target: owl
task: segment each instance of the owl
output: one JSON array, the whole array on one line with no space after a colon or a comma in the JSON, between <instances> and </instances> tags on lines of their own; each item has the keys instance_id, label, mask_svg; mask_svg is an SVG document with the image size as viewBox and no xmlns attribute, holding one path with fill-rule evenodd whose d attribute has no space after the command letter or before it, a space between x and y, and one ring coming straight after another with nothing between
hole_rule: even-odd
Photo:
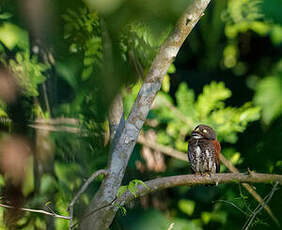
<instances>
[{"instance_id":1,"label":"owl","mask_svg":"<svg viewBox=\"0 0 282 230\"><path fill-rule=\"evenodd\" d=\"M206 125L198 125L192 132L192 136L188 142L188 156L193 173L198 174L212 174L220 172L220 154L221 148L220 144L216 139L216 134L214 130L210 127Z\"/></svg>"}]
</instances>

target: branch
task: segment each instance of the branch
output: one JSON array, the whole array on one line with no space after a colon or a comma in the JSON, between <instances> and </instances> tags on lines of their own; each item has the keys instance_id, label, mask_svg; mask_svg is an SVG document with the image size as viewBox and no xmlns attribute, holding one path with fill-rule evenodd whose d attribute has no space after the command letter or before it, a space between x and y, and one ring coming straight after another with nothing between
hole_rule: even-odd
<instances>
[{"instance_id":1,"label":"branch","mask_svg":"<svg viewBox=\"0 0 282 230\"><path fill-rule=\"evenodd\" d=\"M145 135L140 134L138 138L137 142L143 145L145 145L151 148L161 152L164 154L168 155L177 159L188 162L188 158L187 154L184 153L176 150L172 148L158 143L154 141L148 140L143 136Z\"/></svg>"},{"instance_id":2,"label":"branch","mask_svg":"<svg viewBox=\"0 0 282 230\"><path fill-rule=\"evenodd\" d=\"M73 199L70 203L68 208L70 212L70 229L72 229L73 213L73 207L74 205L77 201L82 193L84 193L86 189L87 189L89 185L94 179L100 175L107 175L108 173L108 171L103 169L95 172L90 176L77 193Z\"/></svg>"},{"instance_id":3,"label":"branch","mask_svg":"<svg viewBox=\"0 0 282 230\"><path fill-rule=\"evenodd\" d=\"M75 134L86 135L81 132L81 128L65 126L57 126L50 124L40 124L36 125L30 124L28 126L35 129L50 131L61 132L66 132Z\"/></svg>"},{"instance_id":4,"label":"branch","mask_svg":"<svg viewBox=\"0 0 282 230\"><path fill-rule=\"evenodd\" d=\"M40 124L45 124L62 125L74 125L79 126L79 120L75 118L67 118L63 117L59 117L57 118L47 118L49 119L40 118L35 120L35 123Z\"/></svg>"},{"instance_id":5,"label":"branch","mask_svg":"<svg viewBox=\"0 0 282 230\"><path fill-rule=\"evenodd\" d=\"M276 224L277 226L281 226L280 225L278 220L272 212L269 206L267 205L263 205L264 202L262 198L250 185L246 183L242 183L243 187L257 200L259 204L263 206L266 211L272 219ZM220 155L220 159L223 164L232 172L235 173L239 173L239 170L228 160L221 154Z\"/></svg>"},{"instance_id":6,"label":"branch","mask_svg":"<svg viewBox=\"0 0 282 230\"><path fill-rule=\"evenodd\" d=\"M242 183L264 183L277 182L282 184L282 175L271 174L255 173L248 174L242 173L221 173L215 174L205 176L188 174L190 175L183 175L166 177L150 180L144 183L148 186L138 185L135 195L127 191L117 200L117 204L124 204L134 199L148 194L157 191L178 186L192 186L206 184L217 184L235 183L233 182Z\"/></svg>"},{"instance_id":7,"label":"branch","mask_svg":"<svg viewBox=\"0 0 282 230\"><path fill-rule=\"evenodd\" d=\"M80 189L75 196L71 202L70 201L69 207L72 207L78 199L83 192L87 189L89 185L94 179L100 175L106 175L108 174L107 170L101 169L103 170L99 170L93 173L87 180Z\"/></svg>"},{"instance_id":8,"label":"branch","mask_svg":"<svg viewBox=\"0 0 282 230\"><path fill-rule=\"evenodd\" d=\"M73 133L75 134L84 135L86 134L86 130L81 129L79 126L79 120L78 120L74 118L65 118L61 117L63 118L51 118L47 119L41 118L34 120L36 121L27 125L30 127L36 129L46 130L48 131L63 132Z\"/></svg>"},{"instance_id":9,"label":"branch","mask_svg":"<svg viewBox=\"0 0 282 230\"><path fill-rule=\"evenodd\" d=\"M2 204L0 204L0 207L11 209L16 209L22 211L37 213L40 213L46 215L52 216L56 218L66 219L67 220L71 220L71 217L67 216L63 216L55 213L51 213L44 210L33 209L25 208L21 208L8 205Z\"/></svg>"},{"instance_id":10,"label":"branch","mask_svg":"<svg viewBox=\"0 0 282 230\"><path fill-rule=\"evenodd\" d=\"M269 202L273 196L275 191L279 190L277 188L277 187L279 183L280 182L276 182L273 188L269 194L264 198L263 203L262 205L259 204L254 211L253 214L252 214L244 225L242 229L244 230L248 230L256 216Z\"/></svg>"},{"instance_id":11,"label":"branch","mask_svg":"<svg viewBox=\"0 0 282 230\"><path fill-rule=\"evenodd\" d=\"M170 147L156 143L156 142L149 140L146 139L143 135L139 135L138 139L138 143L145 145L151 148L159 151L165 154L180 160L187 161L188 163L188 159L187 154L184 153L176 150ZM246 183L242 183L243 187L257 200L259 204L263 205L263 200L259 194L248 184ZM223 164L232 172L235 173L239 173L239 171L229 160L225 158L223 154L220 154L220 159ZM275 217L270 208L268 205L264 205L264 208L275 223L279 226L279 222L277 218Z\"/></svg>"},{"instance_id":12,"label":"branch","mask_svg":"<svg viewBox=\"0 0 282 230\"><path fill-rule=\"evenodd\" d=\"M173 104L166 100L164 100L165 107L166 105L170 111L171 110L174 114L176 116L182 121L192 130L195 125L196 125L193 121L193 120L186 116L181 113L178 109L178 108L173 105Z\"/></svg>"},{"instance_id":13,"label":"branch","mask_svg":"<svg viewBox=\"0 0 282 230\"><path fill-rule=\"evenodd\" d=\"M123 103L121 93L118 93L115 98L111 106L109 114L110 133L112 147L113 149L114 139L115 141L119 138L118 137L120 134L121 129L119 129L119 124L124 124L125 119L124 116ZM117 137L115 137L115 135L117 132Z\"/></svg>"},{"instance_id":14,"label":"branch","mask_svg":"<svg viewBox=\"0 0 282 230\"><path fill-rule=\"evenodd\" d=\"M116 141L111 152L111 158L109 164L109 176L105 178L99 190L92 201L87 211L89 214L94 207L96 207L111 203L115 198L119 187L124 176L125 171L129 159L136 143L138 135L145 121L151 106L157 93L161 87L162 80L170 65L173 61L185 39L192 30L198 21L200 19L210 0L193 0L189 5L180 18L173 32L168 37L161 47L159 52L156 56L147 74L143 84L138 94L135 103L123 127L120 123L121 132ZM112 222L116 212L116 210L103 210L100 211L82 221L81 229L97 229L102 230L107 229Z\"/></svg>"}]
</instances>

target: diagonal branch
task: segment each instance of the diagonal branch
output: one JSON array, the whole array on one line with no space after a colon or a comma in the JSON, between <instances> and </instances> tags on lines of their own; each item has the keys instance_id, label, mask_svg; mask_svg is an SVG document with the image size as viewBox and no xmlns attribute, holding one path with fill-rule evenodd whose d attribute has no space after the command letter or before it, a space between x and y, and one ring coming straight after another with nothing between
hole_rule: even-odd
<instances>
[{"instance_id":1,"label":"diagonal branch","mask_svg":"<svg viewBox=\"0 0 282 230\"><path fill-rule=\"evenodd\" d=\"M165 154L180 160L187 161L188 163L188 159L187 154L184 153L176 150L172 148L146 139L143 135L139 135L138 139L138 143L145 145L151 148L159 151ZM258 201L258 203L262 205L264 203L262 198L250 185L246 183L242 183L243 187ZM223 154L220 154L220 159L223 164L232 172L235 173L239 173L239 171L229 160L225 158ZM272 212L269 206L264 204L264 208L275 223L279 226L279 222L278 220Z\"/></svg>"},{"instance_id":2,"label":"diagonal branch","mask_svg":"<svg viewBox=\"0 0 282 230\"><path fill-rule=\"evenodd\" d=\"M248 230L254 220L256 216L269 202L273 196L275 192L276 191L278 190L277 187L279 183L280 182L276 182L273 188L269 194L264 198L262 205L260 203L257 207L244 225L242 229L244 230Z\"/></svg>"},{"instance_id":3,"label":"diagonal branch","mask_svg":"<svg viewBox=\"0 0 282 230\"><path fill-rule=\"evenodd\" d=\"M137 140L138 135L145 121L151 106L157 93L160 89L163 78L178 52L185 39L192 30L198 21L200 19L210 0L193 0L179 20L173 32L168 37L161 47L159 52L156 56L148 72L131 111L122 129L121 133L117 139L112 149L109 164L109 174L107 178L105 178L99 190L92 201L87 211L89 214L96 206L100 207L106 204L110 204L115 199L117 191L123 178L127 164ZM117 211L112 208L104 209L90 216L82 221L81 229L96 229L103 230L108 228L112 221Z\"/></svg>"},{"instance_id":4,"label":"diagonal branch","mask_svg":"<svg viewBox=\"0 0 282 230\"><path fill-rule=\"evenodd\" d=\"M267 204L263 205L264 203L263 199L262 198L250 185L246 183L242 183L243 187L257 200L259 204L263 206L263 207L272 219L276 224L278 226L280 225L278 220L272 212L270 208ZM239 170L228 160L221 154L220 155L220 159L223 164L232 172L235 173L239 173Z\"/></svg>"},{"instance_id":5,"label":"diagonal branch","mask_svg":"<svg viewBox=\"0 0 282 230\"><path fill-rule=\"evenodd\" d=\"M93 173L87 180L76 194L70 203L68 207L68 208L70 212L70 221L69 228L70 230L72 229L73 215L73 207L74 205L77 201L81 195L81 194L85 192L85 191L95 178L96 178L100 175L106 175L108 174L107 170L102 169Z\"/></svg>"}]
</instances>

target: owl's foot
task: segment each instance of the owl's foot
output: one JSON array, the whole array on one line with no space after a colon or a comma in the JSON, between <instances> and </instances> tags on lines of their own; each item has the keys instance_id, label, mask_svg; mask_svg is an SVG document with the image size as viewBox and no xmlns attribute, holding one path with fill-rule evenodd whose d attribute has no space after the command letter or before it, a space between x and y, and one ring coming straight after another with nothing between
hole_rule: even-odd
<instances>
[{"instance_id":1,"label":"owl's foot","mask_svg":"<svg viewBox=\"0 0 282 230\"><path fill-rule=\"evenodd\" d=\"M202 173L198 172L195 172L194 175L197 176L202 176Z\"/></svg>"},{"instance_id":2,"label":"owl's foot","mask_svg":"<svg viewBox=\"0 0 282 230\"><path fill-rule=\"evenodd\" d=\"M201 174L202 176L207 178L211 178L214 173L210 172L205 172ZM213 186L217 186L218 185L218 181L217 180L215 184L207 184L206 186L208 187Z\"/></svg>"},{"instance_id":3,"label":"owl's foot","mask_svg":"<svg viewBox=\"0 0 282 230\"><path fill-rule=\"evenodd\" d=\"M211 177L211 173L209 172L203 172L202 171L201 176L206 177Z\"/></svg>"}]
</instances>

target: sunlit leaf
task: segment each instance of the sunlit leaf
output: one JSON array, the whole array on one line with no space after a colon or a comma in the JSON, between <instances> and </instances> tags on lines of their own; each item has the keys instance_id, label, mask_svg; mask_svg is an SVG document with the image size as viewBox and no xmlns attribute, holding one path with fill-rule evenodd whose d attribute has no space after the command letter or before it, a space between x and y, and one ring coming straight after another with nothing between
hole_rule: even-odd
<instances>
[{"instance_id":1,"label":"sunlit leaf","mask_svg":"<svg viewBox=\"0 0 282 230\"><path fill-rule=\"evenodd\" d=\"M202 95L201 93L198 98L195 106L198 113L198 116L203 119L207 117L208 115L212 110L222 108L224 105L223 101L230 97L232 93L229 89L225 88L224 84L223 82L215 83L217 82L212 82L211 84L204 86Z\"/></svg>"},{"instance_id":2,"label":"sunlit leaf","mask_svg":"<svg viewBox=\"0 0 282 230\"><path fill-rule=\"evenodd\" d=\"M195 202L191 200L186 200L182 199L178 201L178 206L180 210L190 216L194 213L195 208L196 204Z\"/></svg>"},{"instance_id":3,"label":"sunlit leaf","mask_svg":"<svg viewBox=\"0 0 282 230\"><path fill-rule=\"evenodd\" d=\"M128 188L128 186L120 186L118 190L117 195L118 198L123 195Z\"/></svg>"},{"instance_id":4,"label":"sunlit leaf","mask_svg":"<svg viewBox=\"0 0 282 230\"><path fill-rule=\"evenodd\" d=\"M11 50L17 46L21 48L27 48L28 46L28 37L26 32L17 26L13 24L6 22L1 25L0 26L0 40L7 48Z\"/></svg>"},{"instance_id":5,"label":"sunlit leaf","mask_svg":"<svg viewBox=\"0 0 282 230\"><path fill-rule=\"evenodd\" d=\"M278 76L273 76L267 77L261 80L258 84L256 88L256 93L254 98L254 102L262 108L262 117L265 123L268 124L272 121L282 113L282 92L281 88L282 82L282 75Z\"/></svg>"}]
</instances>

